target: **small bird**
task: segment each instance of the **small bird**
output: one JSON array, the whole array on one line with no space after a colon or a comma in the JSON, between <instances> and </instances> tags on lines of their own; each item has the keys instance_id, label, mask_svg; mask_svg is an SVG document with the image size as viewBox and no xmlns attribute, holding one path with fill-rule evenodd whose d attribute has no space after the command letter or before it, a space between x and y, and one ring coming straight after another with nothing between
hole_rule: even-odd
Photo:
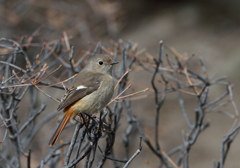
<instances>
[{"instance_id":1,"label":"small bird","mask_svg":"<svg viewBox=\"0 0 240 168\"><path fill-rule=\"evenodd\" d=\"M57 109L59 111L63 109L64 113L63 118L57 129L50 140L49 145L53 147L64 128L70 120L80 113L85 113L90 115L95 113L103 109L108 103L111 99L114 91L114 80L112 76L112 69L113 65L119 63L112 60L109 56L105 55L96 55L89 60L85 66L77 76L67 91L62 98L59 105Z\"/></svg>"}]
</instances>

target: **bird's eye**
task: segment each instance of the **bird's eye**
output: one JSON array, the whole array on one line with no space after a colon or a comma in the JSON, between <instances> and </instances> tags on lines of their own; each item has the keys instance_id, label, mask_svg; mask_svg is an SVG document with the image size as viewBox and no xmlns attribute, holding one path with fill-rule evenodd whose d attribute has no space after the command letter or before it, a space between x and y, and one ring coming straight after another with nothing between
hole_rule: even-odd
<instances>
[{"instance_id":1,"label":"bird's eye","mask_svg":"<svg viewBox=\"0 0 240 168\"><path fill-rule=\"evenodd\" d=\"M103 62L101 61L99 61L99 65L103 65Z\"/></svg>"}]
</instances>

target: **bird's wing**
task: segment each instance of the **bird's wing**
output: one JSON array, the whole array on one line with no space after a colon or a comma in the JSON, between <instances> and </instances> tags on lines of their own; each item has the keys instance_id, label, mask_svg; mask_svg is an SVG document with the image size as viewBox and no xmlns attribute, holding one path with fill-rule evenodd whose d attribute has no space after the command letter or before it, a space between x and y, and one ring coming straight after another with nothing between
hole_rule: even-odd
<instances>
[{"instance_id":1,"label":"bird's wing","mask_svg":"<svg viewBox=\"0 0 240 168\"><path fill-rule=\"evenodd\" d=\"M73 104L84 97L90 94L99 88L100 85L103 79L103 76L99 74L92 74L90 75L86 73L84 75L78 74L81 76L78 76L74 82L72 84L67 92L66 92L61 100L59 105L57 109L58 111L67 107Z\"/></svg>"}]
</instances>

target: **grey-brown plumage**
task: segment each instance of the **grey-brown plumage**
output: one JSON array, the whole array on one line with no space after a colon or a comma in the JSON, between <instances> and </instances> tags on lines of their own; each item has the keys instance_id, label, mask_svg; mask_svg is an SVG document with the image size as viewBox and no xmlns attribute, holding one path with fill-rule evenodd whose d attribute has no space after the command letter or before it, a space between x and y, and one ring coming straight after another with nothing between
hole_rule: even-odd
<instances>
[{"instance_id":1,"label":"grey-brown plumage","mask_svg":"<svg viewBox=\"0 0 240 168\"><path fill-rule=\"evenodd\" d=\"M91 58L88 62L84 68L78 75L73 82L61 100L61 101L57 110L63 109L64 113L64 117L51 139L49 145L53 146L60 135L63 129L66 125L70 119L74 118L78 113L86 113L90 115L99 111L106 106L109 101L110 101L114 91L114 80L111 75L112 71L112 66L118 62L113 62L109 56L103 55L98 55Z\"/></svg>"},{"instance_id":2,"label":"grey-brown plumage","mask_svg":"<svg viewBox=\"0 0 240 168\"><path fill-rule=\"evenodd\" d=\"M60 103L57 109L58 110L64 109L65 108L72 104L81 99L87 95L98 89L103 79L104 74L98 73L86 72L76 78L77 80L73 81L76 82L72 84L69 89L65 94ZM77 89L78 87L79 86L83 86L87 88ZM78 84L78 86L77 87L77 82Z\"/></svg>"}]
</instances>

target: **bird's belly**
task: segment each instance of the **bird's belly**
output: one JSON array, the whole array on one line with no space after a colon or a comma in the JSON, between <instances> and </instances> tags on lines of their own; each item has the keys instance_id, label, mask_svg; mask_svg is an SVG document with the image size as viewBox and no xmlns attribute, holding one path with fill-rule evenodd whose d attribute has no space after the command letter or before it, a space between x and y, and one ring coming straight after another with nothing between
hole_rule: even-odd
<instances>
[{"instance_id":1,"label":"bird's belly","mask_svg":"<svg viewBox=\"0 0 240 168\"><path fill-rule=\"evenodd\" d=\"M73 113L75 114L74 116L78 114L78 113L82 113L93 114L101 110L108 104L112 97L114 90L114 85L112 84L113 85L109 88L110 87L100 87L100 88L89 95L86 96L77 102L73 105ZM112 81L105 81L108 82L114 82Z\"/></svg>"}]
</instances>

